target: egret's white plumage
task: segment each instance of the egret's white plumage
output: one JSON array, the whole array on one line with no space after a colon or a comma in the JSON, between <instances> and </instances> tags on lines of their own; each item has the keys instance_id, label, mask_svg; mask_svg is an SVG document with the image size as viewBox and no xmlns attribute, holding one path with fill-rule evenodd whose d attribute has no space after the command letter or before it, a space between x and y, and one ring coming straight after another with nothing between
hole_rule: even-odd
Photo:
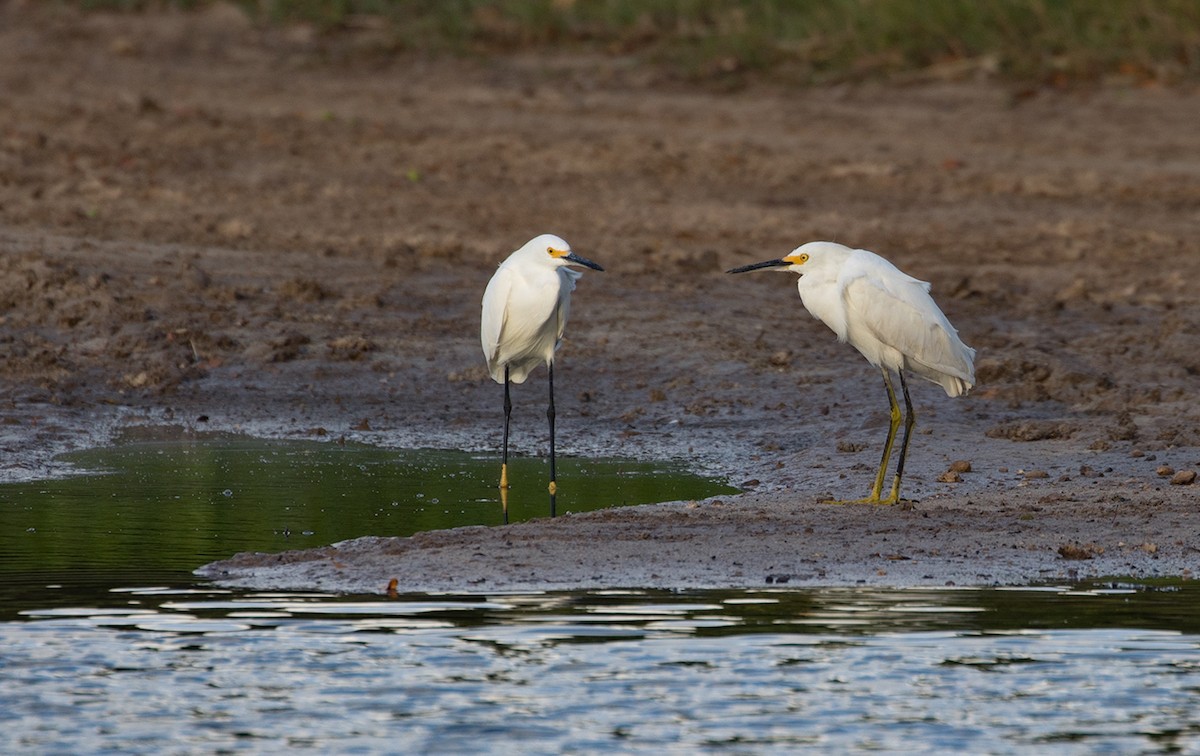
<instances>
[{"instance_id":1,"label":"egret's white plumage","mask_svg":"<svg viewBox=\"0 0 1200 756\"><path fill-rule=\"evenodd\" d=\"M882 370L891 408L891 427L884 450L882 463L870 496L862 501L892 503L898 500L900 480L914 416L904 376L907 371L940 385L951 398L965 393L974 385L974 350L963 343L954 328L929 294L930 285L906 274L885 259L867 250L853 249L837 243L817 241L801 245L785 257L732 269L731 273L770 268L792 271L800 275L797 286L804 308L832 329L839 340L853 346L873 365ZM907 411L905 433L890 498L881 500L882 484L900 416L889 372L900 375Z\"/></svg>"},{"instance_id":2,"label":"egret's white plumage","mask_svg":"<svg viewBox=\"0 0 1200 756\"><path fill-rule=\"evenodd\" d=\"M788 269L800 274L797 286L803 304L810 313L830 327L841 341L851 344L874 366L897 372L907 371L940 385L951 398L965 393L974 383L974 350L964 345L954 328L929 294L930 284L905 274L884 258L867 250L853 249L831 242L811 242L798 248L786 258Z\"/></svg>"},{"instance_id":3,"label":"egret's white plumage","mask_svg":"<svg viewBox=\"0 0 1200 756\"><path fill-rule=\"evenodd\" d=\"M509 368L509 381L522 384L534 367L551 364L568 319L571 293L582 273L567 267L573 263L600 269L596 264L574 255L566 241L555 235L545 234L533 239L514 252L502 263L486 287L482 303L481 342L491 377L497 382L504 382L505 366Z\"/></svg>"},{"instance_id":4,"label":"egret's white plumage","mask_svg":"<svg viewBox=\"0 0 1200 756\"><path fill-rule=\"evenodd\" d=\"M575 254L565 240L555 235L544 234L534 238L513 253L502 263L487 285L482 302L480 335L482 347L491 378L504 386L504 446L500 488L507 489L507 453L511 403L509 395L509 382L523 383L534 368L541 364L547 365L549 385L550 473L551 514L554 513L555 480L553 360L568 319L571 293L582 273L566 266L575 264L603 271L601 266Z\"/></svg>"}]
</instances>

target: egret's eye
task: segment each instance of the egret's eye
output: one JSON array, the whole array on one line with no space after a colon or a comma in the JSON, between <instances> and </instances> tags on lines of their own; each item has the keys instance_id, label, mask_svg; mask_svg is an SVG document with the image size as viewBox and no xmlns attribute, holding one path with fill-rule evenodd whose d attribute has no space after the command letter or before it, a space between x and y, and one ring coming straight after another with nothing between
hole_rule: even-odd
<instances>
[{"instance_id":1,"label":"egret's eye","mask_svg":"<svg viewBox=\"0 0 1200 756\"><path fill-rule=\"evenodd\" d=\"M557 249L553 247L548 247L547 252L551 257L560 258L565 257L570 254L570 251L565 249Z\"/></svg>"},{"instance_id":2,"label":"egret's eye","mask_svg":"<svg viewBox=\"0 0 1200 756\"><path fill-rule=\"evenodd\" d=\"M799 255L798 260L800 263L804 263L808 261L809 257L808 253L803 253Z\"/></svg>"}]
</instances>

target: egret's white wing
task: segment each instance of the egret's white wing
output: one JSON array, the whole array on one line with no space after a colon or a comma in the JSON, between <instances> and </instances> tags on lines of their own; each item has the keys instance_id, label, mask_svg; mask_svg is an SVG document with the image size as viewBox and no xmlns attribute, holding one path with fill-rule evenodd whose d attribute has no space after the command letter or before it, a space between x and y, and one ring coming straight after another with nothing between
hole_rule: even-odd
<instances>
[{"instance_id":1,"label":"egret's white wing","mask_svg":"<svg viewBox=\"0 0 1200 756\"><path fill-rule=\"evenodd\" d=\"M541 364L548 364L553 358L554 350L564 328L569 292L567 284L573 287L573 278L561 277L552 269L530 270L504 264L496 273L485 292L481 325L481 340L491 376L498 382L504 381L504 367L508 368L510 381L521 384L531 371Z\"/></svg>"},{"instance_id":2,"label":"egret's white wing","mask_svg":"<svg viewBox=\"0 0 1200 756\"><path fill-rule=\"evenodd\" d=\"M962 343L953 327L929 294L929 284L904 274L881 257L861 263L857 260L848 261L839 279L839 286L847 309L848 339L863 351L862 342L877 341L878 364L894 369L904 368L941 385L954 396L974 383L973 359L974 351Z\"/></svg>"},{"instance_id":3,"label":"egret's white wing","mask_svg":"<svg viewBox=\"0 0 1200 756\"><path fill-rule=\"evenodd\" d=\"M495 363L507 314L507 303L513 286L515 275L510 268L501 265L486 287L482 303L481 324L481 345L492 377L498 381L503 381L502 365ZM496 369L500 368L500 378L496 377Z\"/></svg>"}]
</instances>

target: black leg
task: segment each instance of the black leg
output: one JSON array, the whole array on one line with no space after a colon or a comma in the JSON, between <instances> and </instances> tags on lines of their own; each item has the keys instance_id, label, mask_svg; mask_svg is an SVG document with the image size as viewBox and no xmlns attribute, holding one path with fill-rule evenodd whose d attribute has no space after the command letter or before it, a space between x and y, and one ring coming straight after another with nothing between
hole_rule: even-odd
<instances>
[{"instance_id":1,"label":"black leg","mask_svg":"<svg viewBox=\"0 0 1200 756\"><path fill-rule=\"evenodd\" d=\"M509 488L507 472L508 450L510 420L512 405L510 397L509 368L506 364L504 374L504 424L502 454L502 466L500 484L501 489Z\"/></svg>"},{"instance_id":2,"label":"black leg","mask_svg":"<svg viewBox=\"0 0 1200 756\"><path fill-rule=\"evenodd\" d=\"M548 365L549 401L547 413L549 428L549 457L550 479L548 488L550 496L550 514L552 518L556 515L556 495L557 491L556 480L555 422L556 413L554 399L553 366L552 362Z\"/></svg>"},{"instance_id":3,"label":"black leg","mask_svg":"<svg viewBox=\"0 0 1200 756\"><path fill-rule=\"evenodd\" d=\"M896 473L891 492L890 498L892 502L898 502L900 486L910 439L911 431L915 424L914 412L903 371L899 371L900 378L905 405L905 420L904 433L897 463Z\"/></svg>"}]
</instances>

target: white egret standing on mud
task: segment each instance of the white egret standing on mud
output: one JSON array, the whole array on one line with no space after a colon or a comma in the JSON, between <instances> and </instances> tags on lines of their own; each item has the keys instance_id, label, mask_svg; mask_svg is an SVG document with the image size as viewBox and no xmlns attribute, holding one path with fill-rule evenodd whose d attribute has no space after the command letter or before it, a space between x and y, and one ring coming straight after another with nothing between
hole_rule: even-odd
<instances>
[{"instance_id":1,"label":"white egret standing on mud","mask_svg":"<svg viewBox=\"0 0 1200 756\"><path fill-rule=\"evenodd\" d=\"M562 338L568 317L571 293L582 272L566 267L573 264L601 271L601 266L574 253L566 241L555 235L545 234L536 237L514 252L502 263L487 285L482 302L481 343L492 379L504 385L504 422L503 453L500 483L507 521L508 443L511 411L510 382L523 383L534 368L544 363L548 368L549 400L547 415L549 425L550 505L554 516L557 490L555 466L555 417L553 367L555 352Z\"/></svg>"},{"instance_id":2,"label":"white egret standing on mud","mask_svg":"<svg viewBox=\"0 0 1200 756\"><path fill-rule=\"evenodd\" d=\"M785 257L731 269L729 274L771 268L799 273L798 290L803 304L810 314L831 328L840 342L848 342L882 373L890 404L890 424L878 472L869 496L851 503L895 504L898 500L905 459L915 418L904 375L907 371L940 385L950 397L960 396L974 386L974 349L967 347L929 294L929 284L906 275L887 260L867 250L852 249L837 243L816 241L801 245ZM900 377L906 412L904 433L890 494L883 499L883 484L901 416L889 372L895 371Z\"/></svg>"}]
</instances>

